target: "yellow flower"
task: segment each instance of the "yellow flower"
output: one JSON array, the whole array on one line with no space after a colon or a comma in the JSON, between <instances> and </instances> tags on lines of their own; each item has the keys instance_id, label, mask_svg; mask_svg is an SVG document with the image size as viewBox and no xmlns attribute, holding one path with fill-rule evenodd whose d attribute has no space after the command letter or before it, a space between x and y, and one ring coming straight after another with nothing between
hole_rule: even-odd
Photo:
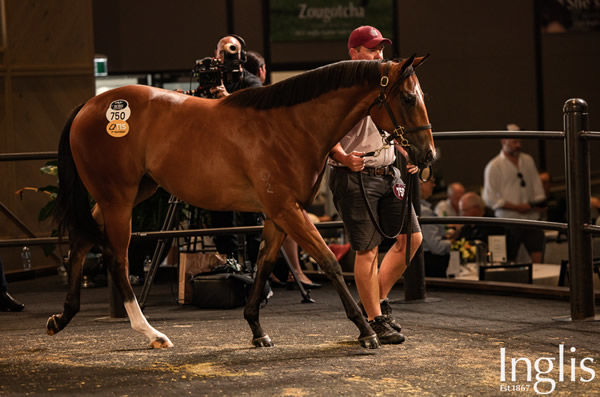
<instances>
[{"instance_id":1,"label":"yellow flower","mask_svg":"<svg viewBox=\"0 0 600 397\"><path fill-rule=\"evenodd\" d=\"M476 251L476 247L464 238L462 238L454 242L451 246L451 250L459 251L462 259L465 260L470 260L475 258Z\"/></svg>"}]
</instances>

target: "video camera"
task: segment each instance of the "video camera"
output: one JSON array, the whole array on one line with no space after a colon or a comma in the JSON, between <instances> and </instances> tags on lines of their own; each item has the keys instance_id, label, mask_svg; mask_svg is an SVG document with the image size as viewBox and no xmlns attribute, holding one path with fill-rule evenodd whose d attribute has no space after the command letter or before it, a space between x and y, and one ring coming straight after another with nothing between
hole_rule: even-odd
<instances>
[{"instance_id":1,"label":"video camera","mask_svg":"<svg viewBox=\"0 0 600 397\"><path fill-rule=\"evenodd\" d=\"M223 50L223 63L217 58L207 57L197 60L191 75L196 78L199 84L193 95L208 98L214 98L213 94L209 90L222 84L226 84L225 85L238 82L242 76L242 70L241 65L246 61L241 47L235 44L231 43L225 46Z\"/></svg>"}]
</instances>

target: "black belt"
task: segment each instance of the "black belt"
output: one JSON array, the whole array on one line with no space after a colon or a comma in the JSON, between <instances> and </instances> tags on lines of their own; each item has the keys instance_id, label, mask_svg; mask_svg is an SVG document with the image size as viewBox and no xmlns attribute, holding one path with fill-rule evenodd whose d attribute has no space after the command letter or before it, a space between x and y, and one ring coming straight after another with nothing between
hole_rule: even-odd
<instances>
[{"instance_id":1,"label":"black belt","mask_svg":"<svg viewBox=\"0 0 600 397\"><path fill-rule=\"evenodd\" d=\"M368 175L373 176L383 176L392 175L394 174L393 167L392 165L389 165L385 166L376 168L372 167L365 167L361 172Z\"/></svg>"}]
</instances>

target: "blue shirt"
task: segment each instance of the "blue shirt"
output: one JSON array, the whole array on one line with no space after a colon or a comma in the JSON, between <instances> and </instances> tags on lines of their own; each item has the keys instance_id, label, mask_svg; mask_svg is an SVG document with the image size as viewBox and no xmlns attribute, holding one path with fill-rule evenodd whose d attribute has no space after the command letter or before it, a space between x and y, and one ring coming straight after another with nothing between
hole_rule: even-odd
<instances>
[{"instance_id":1,"label":"blue shirt","mask_svg":"<svg viewBox=\"0 0 600 397\"><path fill-rule=\"evenodd\" d=\"M451 241L444 239L445 231L445 227L441 224L427 224L421 225L421 229L423 237L423 250L438 255L445 255L450 253ZM428 201L421 199L420 203L421 205L421 216L437 216L432 209L431 205Z\"/></svg>"}]
</instances>

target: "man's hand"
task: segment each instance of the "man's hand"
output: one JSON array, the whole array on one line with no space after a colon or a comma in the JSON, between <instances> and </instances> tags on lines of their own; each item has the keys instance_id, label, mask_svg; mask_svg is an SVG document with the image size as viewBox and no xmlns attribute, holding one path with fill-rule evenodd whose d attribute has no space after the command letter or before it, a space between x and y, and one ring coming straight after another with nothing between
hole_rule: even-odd
<instances>
[{"instance_id":1,"label":"man's hand","mask_svg":"<svg viewBox=\"0 0 600 397\"><path fill-rule=\"evenodd\" d=\"M523 214L530 212L532 209L531 205L528 203L519 203L521 204L517 204L514 206L514 210L520 213L524 213Z\"/></svg>"},{"instance_id":2,"label":"man's hand","mask_svg":"<svg viewBox=\"0 0 600 397\"><path fill-rule=\"evenodd\" d=\"M349 153L342 157L340 162L354 172L362 171L365 167L365 159L361 157L365 152L358 152L354 151Z\"/></svg>"},{"instance_id":3,"label":"man's hand","mask_svg":"<svg viewBox=\"0 0 600 397\"><path fill-rule=\"evenodd\" d=\"M413 174L415 174L419 172L419 167L413 164L409 163L408 165L407 163L407 169L408 173Z\"/></svg>"},{"instance_id":4,"label":"man's hand","mask_svg":"<svg viewBox=\"0 0 600 397\"><path fill-rule=\"evenodd\" d=\"M210 92L213 96L215 98L221 98L230 95L223 84L220 85L215 87L210 88Z\"/></svg>"}]
</instances>

